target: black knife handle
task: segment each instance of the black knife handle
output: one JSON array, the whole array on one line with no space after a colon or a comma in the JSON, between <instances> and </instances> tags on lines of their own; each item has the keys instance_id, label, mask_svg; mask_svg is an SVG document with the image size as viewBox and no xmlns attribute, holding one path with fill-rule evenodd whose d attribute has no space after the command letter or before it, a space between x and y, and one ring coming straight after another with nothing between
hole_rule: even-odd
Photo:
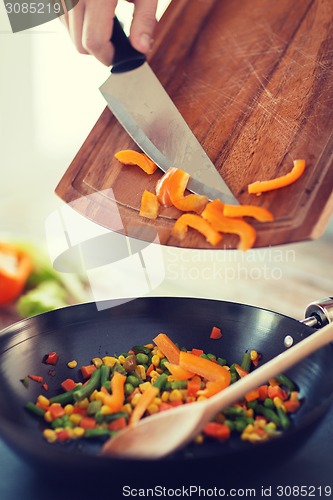
<instances>
[{"instance_id":1,"label":"black knife handle","mask_svg":"<svg viewBox=\"0 0 333 500\"><path fill-rule=\"evenodd\" d=\"M125 72L130 71L142 65L146 60L146 56L142 53L133 48L120 23L116 16L114 18L113 32L112 34L111 41L114 47L115 51L111 72L114 73L121 73Z\"/></svg>"}]
</instances>

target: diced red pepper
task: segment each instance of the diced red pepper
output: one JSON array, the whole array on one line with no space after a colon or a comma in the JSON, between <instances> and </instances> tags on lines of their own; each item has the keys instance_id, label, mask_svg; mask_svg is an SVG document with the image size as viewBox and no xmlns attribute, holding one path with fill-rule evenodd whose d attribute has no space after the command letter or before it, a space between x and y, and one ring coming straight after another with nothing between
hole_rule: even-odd
<instances>
[{"instance_id":1,"label":"diced red pepper","mask_svg":"<svg viewBox=\"0 0 333 500\"><path fill-rule=\"evenodd\" d=\"M159 412L166 411L173 408L174 407L170 404L166 402L162 402L159 406Z\"/></svg>"},{"instance_id":2,"label":"diced red pepper","mask_svg":"<svg viewBox=\"0 0 333 500\"><path fill-rule=\"evenodd\" d=\"M80 422L79 426L85 429L92 429L96 427L96 422L94 418L90 417L83 417Z\"/></svg>"},{"instance_id":3,"label":"diced red pepper","mask_svg":"<svg viewBox=\"0 0 333 500\"><path fill-rule=\"evenodd\" d=\"M43 378L44 377L40 376L29 374L28 376L30 379L39 383L42 383L43 382Z\"/></svg>"},{"instance_id":4,"label":"diced red pepper","mask_svg":"<svg viewBox=\"0 0 333 500\"><path fill-rule=\"evenodd\" d=\"M55 352L51 352L46 355L45 362L46 364L55 365L57 363L59 359L59 355Z\"/></svg>"},{"instance_id":5,"label":"diced red pepper","mask_svg":"<svg viewBox=\"0 0 333 500\"><path fill-rule=\"evenodd\" d=\"M187 390L188 396L196 397L197 396L197 392L201 389L201 381L200 377L197 376L188 381Z\"/></svg>"},{"instance_id":6,"label":"diced red pepper","mask_svg":"<svg viewBox=\"0 0 333 500\"><path fill-rule=\"evenodd\" d=\"M59 404L53 404L49 407L49 411L53 420L60 418L65 415L65 412L63 407Z\"/></svg>"},{"instance_id":7,"label":"diced red pepper","mask_svg":"<svg viewBox=\"0 0 333 500\"><path fill-rule=\"evenodd\" d=\"M61 430L56 432L57 440L61 442L63 442L69 439L70 437L68 431L64 430Z\"/></svg>"},{"instance_id":8,"label":"diced red pepper","mask_svg":"<svg viewBox=\"0 0 333 500\"><path fill-rule=\"evenodd\" d=\"M205 352L201 349L199 349L193 348L191 351L191 353L197 356L199 356L203 354Z\"/></svg>"},{"instance_id":9,"label":"diced red pepper","mask_svg":"<svg viewBox=\"0 0 333 500\"><path fill-rule=\"evenodd\" d=\"M121 417L113 421L108 425L108 429L111 431L118 431L126 427L127 423L125 417Z\"/></svg>"},{"instance_id":10,"label":"diced red pepper","mask_svg":"<svg viewBox=\"0 0 333 500\"><path fill-rule=\"evenodd\" d=\"M77 406L74 406L73 411L74 414L78 414L84 417L85 415L86 417L86 410L85 408L81 408Z\"/></svg>"},{"instance_id":11,"label":"diced red pepper","mask_svg":"<svg viewBox=\"0 0 333 500\"><path fill-rule=\"evenodd\" d=\"M211 437L219 439L225 439L223 440L229 439L231 434L230 429L226 424L215 422L208 422L203 429L204 434Z\"/></svg>"},{"instance_id":12,"label":"diced red pepper","mask_svg":"<svg viewBox=\"0 0 333 500\"><path fill-rule=\"evenodd\" d=\"M47 391L48 389L49 388L47 383L45 381L42 385L42 388Z\"/></svg>"},{"instance_id":13,"label":"diced red pepper","mask_svg":"<svg viewBox=\"0 0 333 500\"><path fill-rule=\"evenodd\" d=\"M258 388L259 392L259 399L261 400L265 400L268 396L268 385L263 385Z\"/></svg>"},{"instance_id":14,"label":"diced red pepper","mask_svg":"<svg viewBox=\"0 0 333 500\"><path fill-rule=\"evenodd\" d=\"M96 366L93 364L89 365L83 366L81 368L81 372L84 379L89 379L94 371L96 370Z\"/></svg>"},{"instance_id":15,"label":"diced red pepper","mask_svg":"<svg viewBox=\"0 0 333 500\"><path fill-rule=\"evenodd\" d=\"M214 325L211 331L210 338L213 339L219 339L223 336L222 335L221 329L215 326Z\"/></svg>"},{"instance_id":16,"label":"diced red pepper","mask_svg":"<svg viewBox=\"0 0 333 500\"><path fill-rule=\"evenodd\" d=\"M62 386L63 390L67 392L70 391L76 387L76 382L72 379L68 378L61 383L61 388Z\"/></svg>"},{"instance_id":17,"label":"diced red pepper","mask_svg":"<svg viewBox=\"0 0 333 500\"><path fill-rule=\"evenodd\" d=\"M280 399L284 401L288 399L288 396L285 390L283 390L280 386L276 385L278 386L268 386L268 397L272 399L276 398L274 397L279 397Z\"/></svg>"}]
</instances>

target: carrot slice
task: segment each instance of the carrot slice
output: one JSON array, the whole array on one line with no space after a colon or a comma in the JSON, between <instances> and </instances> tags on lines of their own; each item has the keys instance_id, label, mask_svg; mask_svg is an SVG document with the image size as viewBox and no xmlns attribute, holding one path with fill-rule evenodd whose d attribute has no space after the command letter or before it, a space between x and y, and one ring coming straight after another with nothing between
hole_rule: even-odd
<instances>
[{"instance_id":1,"label":"carrot slice","mask_svg":"<svg viewBox=\"0 0 333 500\"><path fill-rule=\"evenodd\" d=\"M263 207L256 206L250 205L234 205L224 204L223 211L223 215L226 217L241 217L245 216L254 218L260 222L269 222L274 220L274 216L270 211Z\"/></svg>"},{"instance_id":2,"label":"carrot slice","mask_svg":"<svg viewBox=\"0 0 333 500\"><path fill-rule=\"evenodd\" d=\"M210 225L210 223L199 215L191 214L182 214L179 218L174 225L172 231L172 235L176 237L177 239L182 240L184 239L187 233L189 227L190 227L198 231L205 236L207 242L214 246L216 246L222 239L222 235Z\"/></svg>"},{"instance_id":3,"label":"carrot slice","mask_svg":"<svg viewBox=\"0 0 333 500\"><path fill-rule=\"evenodd\" d=\"M158 168L156 164L149 158L143 153L132 150L123 150L115 153L115 158L122 163L126 165L135 165L139 167L148 174L153 174L156 170Z\"/></svg>"},{"instance_id":4,"label":"carrot slice","mask_svg":"<svg viewBox=\"0 0 333 500\"><path fill-rule=\"evenodd\" d=\"M159 333L153 340L158 347L161 352L163 353L170 363L177 364L179 364L179 360L180 350L176 345L166 334L162 333Z\"/></svg>"},{"instance_id":5,"label":"carrot slice","mask_svg":"<svg viewBox=\"0 0 333 500\"><path fill-rule=\"evenodd\" d=\"M219 200L217 199L207 204L202 214L203 218L210 222L211 225L215 231L219 231L225 233L237 234L240 238L237 249L245 251L252 247L256 238L256 230L248 223L241 219L234 219L223 216L224 204Z\"/></svg>"},{"instance_id":6,"label":"carrot slice","mask_svg":"<svg viewBox=\"0 0 333 500\"><path fill-rule=\"evenodd\" d=\"M179 359L179 365L183 368L192 372L208 380L218 380L224 383L224 387L227 387L230 383L231 376L228 370L224 367L207 359L200 357L196 356L190 352L181 351Z\"/></svg>"},{"instance_id":7,"label":"carrot slice","mask_svg":"<svg viewBox=\"0 0 333 500\"><path fill-rule=\"evenodd\" d=\"M142 196L140 210L140 216L142 216L151 219L156 219L158 215L159 207L159 203L156 195L146 190L145 190Z\"/></svg>"},{"instance_id":8,"label":"carrot slice","mask_svg":"<svg viewBox=\"0 0 333 500\"><path fill-rule=\"evenodd\" d=\"M177 169L174 167L170 167L167 171L159 180L156 185L156 192L157 198L160 204L165 207L171 207L173 204L171 199L170 194L169 184L170 178Z\"/></svg>"},{"instance_id":9,"label":"carrot slice","mask_svg":"<svg viewBox=\"0 0 333 500\"><path fill-rule=\"evenodd\" d=\"M179 365L168 362L165 362L164 365L170 372L172 376L173 376L175 380L187 380L193 377L194 373L180 367Z\"/></svg>"},{"instance_id":10,"label":"carrot slice","mask_svg":"<svg viewBox=\"0 0 333 500\"><path fill-rule=\"evenodd\" d=\"M278 177L274 179L263 181L257 181L252 183L248 185L248 193L260 195L263 191L264 192L277 189L290 185L301 177L306 167L306 163L304 159L293 160L293 167L291 171L285 175Z\"/></svg>"},{"instance_id":11,"label":"carrot slice","mask_svg":"<svg viewBox=\"0 0 333 500\"><path fill-rule=\"evenodd\" d=\"M179 169L175 169L175 171L170 174L168 181L168 185L169 195L173 205L180 210L187 212L192 211L197 213L201 213L208 201L208 197L196 194L191 194L184 196L185 191L190 177L189 174Z\"/></svg>"},{"instance_id":12,"label":"carrot slice","mask_svg":"<svg viewBox=\"0 0 333 500\"><path fill-rule=\"evenodd\" d=\"M247 375L249 374L249 372L243 368L243 367L238 364L234 364L235 369L240 378L242 378Z\"/></svg>"},{"instance_id":13,"label":"carrot slice","mask_svg":"<svg viewBox=\"0 0 333 500\"><path fill-rule=\"evenodd\" d=\"M142 394L134 408L130 416L129 424L132 425L136 422L141 419L148 407L154 399L159 393L159 388L150 385Z\"/></svg>"}]
</instances>

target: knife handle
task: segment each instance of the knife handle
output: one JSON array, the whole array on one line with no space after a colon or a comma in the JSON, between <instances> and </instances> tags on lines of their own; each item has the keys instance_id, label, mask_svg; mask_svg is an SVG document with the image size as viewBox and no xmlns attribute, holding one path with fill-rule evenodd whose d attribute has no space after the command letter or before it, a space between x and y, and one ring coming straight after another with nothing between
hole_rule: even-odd
<instances>
[{"instance_id":1,"label":"knife handle","mask_svg":"<svg viewBox=\"0 0 333 500\"><path fill-rule=\"evenodd\" d=\"M111 73L121 73L125 72L130 71L142 65L146 60L146 56L142 53L138 51L132 46L121 25L117 17L114 17L114 23L112 36L111 41L114 47L115 52L112 66Z\"/></svg>"}]
</instances>

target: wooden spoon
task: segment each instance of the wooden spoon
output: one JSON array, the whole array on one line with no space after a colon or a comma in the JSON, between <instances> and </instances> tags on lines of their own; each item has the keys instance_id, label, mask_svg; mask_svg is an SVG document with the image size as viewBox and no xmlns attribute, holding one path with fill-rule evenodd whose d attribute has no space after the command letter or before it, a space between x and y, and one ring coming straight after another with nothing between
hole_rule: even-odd
<instances>
[{"instance_id":1,"label":"wooden spoon","mask_svg":"<svg viewBox=\"0 0 333 500\"><path fill-rule=\"evenodd\" d=\"M238 381L212 397L206 400L190 404L185 404L174 409L159 413L143 419L137 423L124 429L105 443L101 453L107 455L117 455L128 458L137 459L156 459L161 458L178 449L196 437L207 423L220 411L243 398L246 393L265 383L271 378L284 372L317 350L333 341L333 323L330 324L319 330L297 344L291 347Z\"/></svg>"}]
</instances>

